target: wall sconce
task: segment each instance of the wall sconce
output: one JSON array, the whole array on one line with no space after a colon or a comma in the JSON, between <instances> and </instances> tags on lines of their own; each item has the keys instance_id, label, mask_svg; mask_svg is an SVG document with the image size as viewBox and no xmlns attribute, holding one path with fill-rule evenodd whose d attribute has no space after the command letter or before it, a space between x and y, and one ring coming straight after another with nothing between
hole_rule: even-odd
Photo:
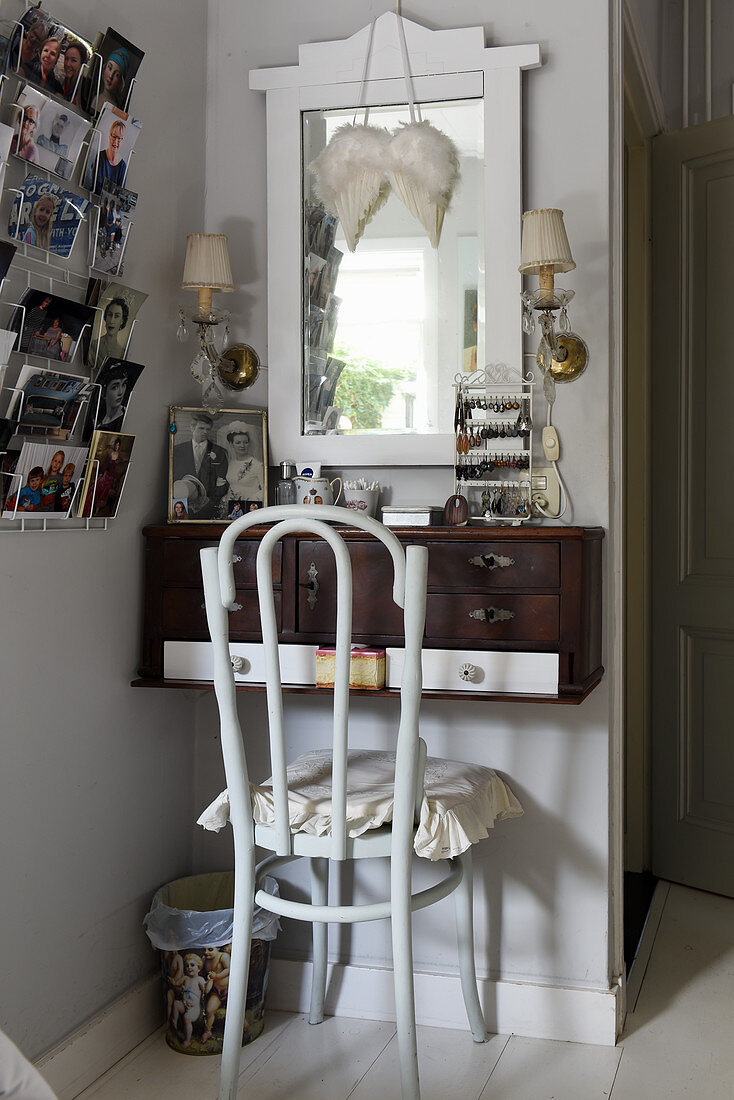
<instances>
[{"instance_id":1,"label":"wall sconce","mask_svg":"<svg viewBox=\"0 0 734 1100\"><path fill-rule=\"evenodd\" d=\"M544 389L546 396L553 391L554 384L572 381L583 373L588 363L589 355L587 345L579 335L571 331L567 308L575 292L554 286L554 273L572 271L576 266L572 256L563 220L563 211L556 209L539 209L524 212L520 272L524 274L538 273L539 285L537 292L525 291L521 295L523 303L523 331L529 335L535 331L535 319L533 311L538 311L542 334L537 353L537 362L545 376ZM555 311L561 311L556 328Z\"/></svg>"},{"instance_id":2,"label":"wall sconce","mask_svg":"<svg viewBox=\"0 0 734 1100\"><path fill-rule=\"evenodd\" d=\"M231 316L228 311L216 309L212 306L213 291L230 292L234 290L226 236L221 234L189 234L181 289L196 289L198 296L196 308L179 309L180 323L177 335L182 342L188 338L187 319L199 328L199 350L191 364L191 374L202 386L202 404L210 411L215 412L223 407L225 396L222 387L238 391L246 388L253 384L259 374L260 362L255 350L244 344L235 344L218 351L214 340L214 328L224 323L223 345L227 343Z\"/></svg>"}]
</instances>

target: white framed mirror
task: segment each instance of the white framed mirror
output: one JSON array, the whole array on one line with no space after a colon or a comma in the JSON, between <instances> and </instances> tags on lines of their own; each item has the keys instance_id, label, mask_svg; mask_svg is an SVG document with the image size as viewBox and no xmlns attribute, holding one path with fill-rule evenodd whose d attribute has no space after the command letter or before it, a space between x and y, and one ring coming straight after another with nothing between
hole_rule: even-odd
<instances>
[{"instance_id":1,"label":"white framed mirror","mask_svg":"<svg viewBox=\"0 0 734 1100\"><path fill-rule=\"evenodd\" d=\"M452 138L459 152L461 179L443 226L439 248L433 249L423 228L393 195L370 223L354 252L348 252L339 223L320 221L309 166L340 124L363 119L365 105L370 107L369 123L392 130L409 117L397 15L388 12L347 40L301 45L298 66L250 71L250 87L267 92L268 250L268 404L271 453L275 462L291 457L336 466L453 465L453 375L490 362L505 362L520 369L522 352L519 264L521 224L521 73L541 63L538 45L485 48L483 28L432 31L403 19L414 96L427 119Z\"/></svg>"}]
</instances>

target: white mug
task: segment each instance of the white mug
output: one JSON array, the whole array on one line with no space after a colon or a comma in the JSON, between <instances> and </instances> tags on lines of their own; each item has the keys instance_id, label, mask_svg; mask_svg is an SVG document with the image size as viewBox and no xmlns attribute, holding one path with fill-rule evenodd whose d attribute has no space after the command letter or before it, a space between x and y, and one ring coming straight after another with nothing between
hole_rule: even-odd
<instances>
[{"instance_id":1,"label":"white mug","mask_svg":"<svg viewBox=\"0 0 734 1100\"><path fill-rule=\"evenodd\" d=\"M330 482L325 478L298 476L294 479L296 486L296 504L312 504L331 505L337 503L342 491L342 479L336 478ZM339 487L335 500L333 496L334 486L338 483Z\"/></svg>"},{"instance_id":2,"label":"white mug","mask_svg":"<svg viewBox=\"0 0 734 1100\"><path fill-rule=\"evenodd\" d=\"M376 515L378 501L380 489L349 489L345 488L343 491L343 506L348 509L351 509L358 513L373 517Z\"/></svg>"}]
</instances>

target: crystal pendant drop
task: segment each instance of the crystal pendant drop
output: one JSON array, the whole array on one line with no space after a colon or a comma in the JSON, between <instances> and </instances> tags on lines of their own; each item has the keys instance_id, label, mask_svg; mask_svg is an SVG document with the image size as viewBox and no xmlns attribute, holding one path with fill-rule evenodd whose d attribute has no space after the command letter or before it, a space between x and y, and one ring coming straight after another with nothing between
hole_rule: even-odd
<instances>
[{"instance_id":1,"label":"crystal pendant drop","mask_svg":"<svg viewBox=\"0 0 734 1100\"><path fill-rule=\"evenodd\" d=\"M523 330L526 335L531 335L535 329L535 321L533 313L529 310L525 309L523 313L522 324Z\"/></svg>"},{"instance_id":2,"label":"crystal pendant drop","mask_svg":"<svg viewBox=\"0 0 734 1100\"><path fill-rule=\"evenodd\" d=\"M537 356L539 364L544 372L548 371L552 362L552 353L546 338L544 334L539 344Z\"/></svg>"},{"instance_id":3,"label":"crystal pendant drop","mask_svg":"<svg viewBox=\"0 0 734 1100\"><path fill-rule=\"evenodd\" d=\"M203 384L210 375L211 367L210 361L203 351L200 351L191 363L191 373L196 381Z\"/></svg>"},{"instance_id":4,"label":"crystal pendant drop","mask_svg":"<svg viewBox=\"0 0 734 1100\"><path fill-rule=\"evenodd\" d=\"M219 412L222 408L224 404L224 394L218 382L216 375L212 372L202 381L202 405L208 412L213 413Z\"/></svg>"},{"instance_id":5,"label":"crystal pendant drop","mask_svg":"<svg viewBox=\"0 0 734 1100\"><path fill-rule=\"evenodd\" d=\"M546 372L543 381L543 389L544 395L549 406L552 406L555 400L555 382L550 372Z\"/></svg>"},{"instance_id":6,"label":"crystal pendant drop","mask_svg":"<svg viewBox=\"0 0 734 1100\"><path fill-rule=\"evenodd\" d=\"M561 311L559 322L559 326L560 330L567 333L571 331L570 321L568 315L567 308L564 306Z\"/></svg>"},{"instance_id":7,"label":"crystal pendant drop","mask_svg":"<svg viewBox=\"0 0 734 1100\"><path fill-rule=\"evenodd\" d=\"M181 342L185 342L188 337L188 331L183 321L179 324L176 335L177 339Z\"/></svg>"}]
</instances>

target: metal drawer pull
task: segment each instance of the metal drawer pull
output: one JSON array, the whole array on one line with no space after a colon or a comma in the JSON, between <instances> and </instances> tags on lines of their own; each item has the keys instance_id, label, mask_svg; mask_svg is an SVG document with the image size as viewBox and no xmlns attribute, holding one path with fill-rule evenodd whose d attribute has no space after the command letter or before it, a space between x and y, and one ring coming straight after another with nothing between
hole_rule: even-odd
<instances>
[{"instance_id":1,"label":"metal drawer pull","mask_svg":"<svg viewBox=\"0 0 734 1100\"><path fill-rule=\"evenodd\" d=\"M310 579L309 582L299 582L300 587L308 589L307 601L310 609L314 610L317 603L317 593L320 587L317 579L318 571L315 562L311 562L307 575Z\"/></svg>"},{"instance_id":2,"label":"metal drawer pull","mask_svg":"<svg viewBox=\"0 0 734 1100\"><path fill-rule=\"evenodd\" d=\"M226 610L231 611L240 611L243 609L243 605L240 603L234 603ZM202 609L206 610L206 604L204 600L200 605Z\"/></svg>"},{"instance_id":3,"label":"metal drawer pull","mask_svg":"<svg viewBox=\"0 0 734 1100\"><path fill-rule=\"evenodd\" d=\"M485 554L472 557L468 559L469 564L479 567L486 568L493 570L497 568L506 568L515 564L515 559L506 556L491 554Z\"/></svg>"},{"instance_id":4,"label":"metal drawer pull","mask_svg":"<svg viewBox=\"0 0 734 1100\"><path fill-rule=\"evenodd\" d=\"M491 607L489 608L482 608L473 610L469 613L469 617L480 621L494 623L494 622L510 620L515 617L515 612L508 610Z\"/></svg>"}]
</instances>

